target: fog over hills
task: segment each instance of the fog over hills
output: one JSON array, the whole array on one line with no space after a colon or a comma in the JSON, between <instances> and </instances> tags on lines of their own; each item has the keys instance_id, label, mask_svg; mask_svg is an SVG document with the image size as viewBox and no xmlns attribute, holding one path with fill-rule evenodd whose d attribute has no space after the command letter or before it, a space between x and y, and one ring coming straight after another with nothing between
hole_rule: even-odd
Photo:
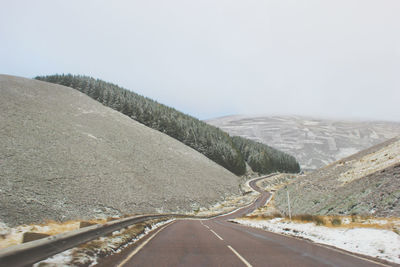
<instances>
[{"instance_id":1,"label":"fog over hills","mask_svg":"<svg viewBox=\"0 0 400 267\"><path fill-rule=\"evenodd\" d=\"M40 81L4 75L0 76L0 220L11 226L24 223L42 222L49 219L57 220L80 219L136 213L189 210L198 206L206 206L220 200L225 196L239 193L239 178L196 151L168 136L149 128L71 88Z\"/></svg>"},{"instance_id":2,"label":"fog over hills","mask_svg":"<svg viewBox=\"0 0 400 267\"><path fill-rule=\"evenodd\" d=\"M335 161L399 135L400 135L400 123L396 122L335 120L304 117L298 116L254 116L236 115L207 120L207 123L218 127L232 135L241 136L267 144L295 156L303 169L317 169Z\"/></svg>"}]
</instances>

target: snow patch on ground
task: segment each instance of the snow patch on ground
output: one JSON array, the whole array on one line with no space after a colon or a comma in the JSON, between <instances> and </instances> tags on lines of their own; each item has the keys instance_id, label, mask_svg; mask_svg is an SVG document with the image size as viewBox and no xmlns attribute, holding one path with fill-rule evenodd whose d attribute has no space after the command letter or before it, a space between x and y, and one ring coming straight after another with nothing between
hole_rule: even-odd
<instances>
[{"instance_id":1,"label":"snow patch on ground","mask_svg":"<svg viewBox=\"0 0 400 267\"><path fill-rule=\"evenodd\" d=\"M340 148L338 153L335 156L336 159L341 159L349 156L358 152L359 152L359 149L358 149L354 147L348 147L344 148Z\"/></svg>"},{"instance_id":2,"label":"snow patch on ground","mask_svg":"<svg viewBox=\"0 0 400 267\"><path fill-rule=\"evenodd\" d=\"M317 226L312 223L297 223L285 221L281 218L277 218L270 220L234 219L233 221L237 223L273 232L305 238L315 242L336 247L352 252L366 255L382 259L399 264L400 264L400 236L392 231L380 229L364 228L344 229L346 228L331 228L323 226Z\"/></svg>"},{"instance_id":3,"label":"snow patch on ground","mask_svg":"<svg viewBox=\"0 0 400 267\"><path fill-rule=\"evenodd\" d=\"M32 265L34 267L41 267L43 266L48 267L67 266L72 266L72 264L70 264L73 258L72 254L74 249L70 249L58 254L57 254L52 257L45 260Z\"/></svg>"},{"instance_id":4,"label":"snow patch on ground","mask_svg":"<svg viewBox=\"0 0 400 267\"><path fill-rule=\"evenodd\" d=\"M37 263L32 266L37 267L76 266L78 262L78 266L92 266L96 265L101 254L105 254L109 255L110 250L112 252L111 254L119 253L125 248L141 239L153 230L173 221L174 219L164 221L153 224L149 227L146 227L143 233L134 237L128 242L126 242L127 237L125 234L126 229L122 229L118 231L114 231L111 236L101 237L93 241L102 242L101 248L96 250L95 252L82 249L80 247L76 247L55 255L47 259Z\"/></svg>"},{"instance_id":5,"label":"snow patch on ground","mask_svg":"<svg viewBox=\"0 0 400 267\"><path fill-rule=\"evenodd\" d=\"M366 176L370 174L384 169L396 163L400 162L400 140L392 144L377 151L373 153L367 155L363 157L357 161L353 164L351 169L346 172L341 174L338 180L344 183L348 183Z\"/></svg>"}]
</instances>

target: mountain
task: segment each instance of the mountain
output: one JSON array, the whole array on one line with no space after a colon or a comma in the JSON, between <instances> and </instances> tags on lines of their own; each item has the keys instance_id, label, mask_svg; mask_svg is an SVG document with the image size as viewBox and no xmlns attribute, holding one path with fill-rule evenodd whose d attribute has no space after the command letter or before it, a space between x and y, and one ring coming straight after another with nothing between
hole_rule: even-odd
<instances>
[{"instance_id":1,"label":"mountain","mask_svg":"<svg viewBox=\"0 0 400 267\"><path fill-rule=\"evenodd\" d=\"M291 201L291 206L293 214L348 215L356 214L365 215L372 215L380 217L400 217L400 137L397 137L338 161L330 165L300 177L286 188L280 189L275 195L275 204L277 208L287 214L287 191L288 189Z\"/></svg>"},{"instance_id":2,"label":"mountain","mask_svg":"<svg viewBox=\"0 0 400 267\"><path fill-rule=\"evenodd\" d=\"M205 121L235 136L240 136L260 142L269 145L294 156L299 162L303 170L314 170L340 159L394 137L400 134L400 122L362 121L346 121L322 119L294 116L250 116L239 115L223 117Z\"/></svg>"},{"instance_id":3,"label":"mountain","mask_svg":"<svg viewBox=\"0 0 400 267\"><path fill-rule=\"evenodd\" d=\"M197 207L211 205L229 195L239 194L239 178L198 152L165 134L147 127L71 88L40 81L4 75L0 75L0 220L11 226L27 223L36 223L51 220L64 221L70 219L80 219L138 213L191 210Z\"/></svg>"},{"instance_id":4,"label":"mountain","mask_svg":"<svg viewBox=\"0 0 400 267\"><path fill-rule=\"evenodd\" d=\"M128 90L107 82L87 76L65 74L57 75L39 76L36 79L72 87L86 94L104 105L112 108L147 126L164 133L193 148L215 162L231 171L237 175L242 175L246 173L246 162L254 171L265 174L277 171L294 172L299 172L300 168L298 163L294 157L281 151L260 143L240 138L233 139L225 132L217 128L186 114Z\"/></svg>"}]
</instances>

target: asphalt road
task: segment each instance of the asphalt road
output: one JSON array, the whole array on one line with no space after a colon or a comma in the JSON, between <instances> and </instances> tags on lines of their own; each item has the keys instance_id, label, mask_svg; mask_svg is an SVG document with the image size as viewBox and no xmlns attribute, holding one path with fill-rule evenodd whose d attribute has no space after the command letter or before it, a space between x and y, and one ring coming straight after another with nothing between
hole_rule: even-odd
<instances>
[{"instance_id":1,"label":"asphalt road","mask_svg":"<svg viewBox=\"0 0 400 267\"><path fill-rule=\"evenodd\" d=\"M120 267L137 266L347 266L388 266L372 259L365 258L360 256L313 243L305 240L290 237L240 225L226 221L247 213L264 204L269 197L269 193L262 191L256 187L255 182L249 183L253 188L261 193L258 199L251 205L231 214L208 220L178 220L167 225L151 234L144 240L119 254L105 259L97 266L116 266Z\"/></svg>"}]
</instances>

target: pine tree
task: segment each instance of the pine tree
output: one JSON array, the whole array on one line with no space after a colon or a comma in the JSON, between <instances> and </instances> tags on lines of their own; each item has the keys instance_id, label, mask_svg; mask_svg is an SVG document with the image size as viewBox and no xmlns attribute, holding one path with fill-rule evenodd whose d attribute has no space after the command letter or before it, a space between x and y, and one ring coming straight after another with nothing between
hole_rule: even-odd
<instances>
[{"instance_id":1,"label":"pine tree","mask_svg":"<svg viewBox=\"0 0 400 267\"><path fill-rule=\"evenodd\" d=\"M195 118L178 111L173 108L160 104L153 100L142 96L113 84L91 78L91 77L67 74L36 77L36 79L72 87L84 93L103 104L118 111L147 126L162 132L180 141L196 150L223 167L238 175L243 175L246 170L246 161L254 171L264 174L276 171L287 172L299 172L300 168L298 163L295 158L291 156L266 145L243 138L239 137L231 137L226 133L219 129Z\"/></svg>"}]
</instances>

